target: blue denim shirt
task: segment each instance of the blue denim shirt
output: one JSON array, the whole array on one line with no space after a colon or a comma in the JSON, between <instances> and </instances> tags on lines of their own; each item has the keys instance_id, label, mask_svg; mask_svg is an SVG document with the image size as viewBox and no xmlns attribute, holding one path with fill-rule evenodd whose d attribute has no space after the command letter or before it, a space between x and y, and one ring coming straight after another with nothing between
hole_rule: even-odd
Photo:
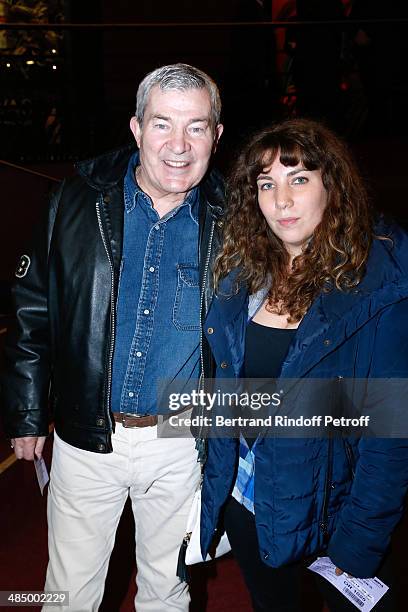
<instances>
[{"instance_id":1,"label":"blue denim shirt","mask_svg":"<svg viewBox=\"0 0 408 612\"><path fill-rule=\"evenodd\" d=\"M134 172L138 162L138 152L130 160L124 183L124 195L125 203L123 249L117 308L117 318L113 367L111 407L113 411L140 414L156 414L158 403L158 385L162 379L199 380L199 340L200 326L199 315L200 305L198 259L198 207L199 191L198 187L192 190L183 203L160 219L149 197L137 185Z\"/></svg>"}]
</instances>

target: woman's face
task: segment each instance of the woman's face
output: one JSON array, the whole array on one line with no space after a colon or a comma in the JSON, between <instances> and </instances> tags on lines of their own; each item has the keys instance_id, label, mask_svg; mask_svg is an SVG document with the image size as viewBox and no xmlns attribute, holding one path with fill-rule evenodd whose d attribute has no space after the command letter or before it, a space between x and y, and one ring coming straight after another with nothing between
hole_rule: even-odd
<instances>
[{"instance_id":1,"label":"woman's face","mask_svg":"<svg viewBox=\"0 0 408 612\"><path fill-rule=\"evenodd\" d=\"M275 235L281 239L290 255L294 258L302 252L302 248L310 239L316 226L320 223L327 201L327 193L323 184L320 170L305 170L301 164L294 166L284 166L280 161L278 153L272 164L268 167L264 168L261 174L257 177L258 197L259 206L269 226Z\"/></svg>"}]
</instances>

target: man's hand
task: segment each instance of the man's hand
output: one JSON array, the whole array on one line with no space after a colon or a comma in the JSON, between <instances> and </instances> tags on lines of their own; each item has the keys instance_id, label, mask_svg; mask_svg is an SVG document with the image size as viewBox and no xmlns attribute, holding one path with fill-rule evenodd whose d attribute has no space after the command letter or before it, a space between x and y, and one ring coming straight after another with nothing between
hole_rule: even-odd
<instances>
[{"instance_id":1,"label":"man's hand","mask_svg":"<svg viewBox=\"0 0 408 612\"><path fill-rule=\"evenodd\" d=\"M343 570L339 569L341 568L336 567L335 572L336 576L339 576L343 574L344 573Z\"/></svg>"},{"instance_id":2,"label":"man's hand","mask_svg":"<svg viewBox=\"0 0 408 612\"><path fill-rule=\"evenodd\" d=\"M34 456L39 459L42 457L42 453L46 438L45 436L39 437L31 437L27 437L15 438L11 439L11 447L14 448L15 455L17 459L25 459L30 461L34 461Z\"/></svg>"}]
</instances>

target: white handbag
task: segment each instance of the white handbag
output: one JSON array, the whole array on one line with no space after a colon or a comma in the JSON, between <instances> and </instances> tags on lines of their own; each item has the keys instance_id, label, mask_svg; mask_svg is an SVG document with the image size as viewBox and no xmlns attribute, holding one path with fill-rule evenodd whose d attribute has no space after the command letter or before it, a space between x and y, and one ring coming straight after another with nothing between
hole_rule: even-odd
<instances>
[{"instance_id":1,"label":"white handbag","mask_svg":"<svg viewBox=\"0 0 408 612\"><path fill-rule=\"evenodd\" d=\"M219 539L215 538L214 544L204 561L201 553L200 536L201 502L201 485L196 491L194 495L190 512L187 521L186 533L183 540L179 555L179 560L177 568L177 574L181 580L188 582L189 580L188 566L212 560L230 552L231 548L227 534L223 532Z\"/></svg>"}]
</instances>

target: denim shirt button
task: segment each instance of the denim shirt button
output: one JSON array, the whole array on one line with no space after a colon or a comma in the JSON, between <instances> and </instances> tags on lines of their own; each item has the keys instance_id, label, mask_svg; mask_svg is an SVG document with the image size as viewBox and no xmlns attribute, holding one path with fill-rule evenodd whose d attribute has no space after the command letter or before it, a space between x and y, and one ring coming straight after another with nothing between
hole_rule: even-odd
<instances>
[{"instance_id":1,"label":"denim shirt button","mask_svg":"<svg viewBox=\"0 0 408 612\"><path fill-rule=\"evenodd\" d=\"M224 369L228 368L228 363L224 361L222 362L221 363L221 368Z\"/></svg>"},{"instance_id":2,"label":"denim shirt button","mask_svg":"<svg viewBox=\"0 0 408 612\"><path fill-rule=\"evenodd\" d=\"M214 328L210 327L207 329L207 333L211 335L212 334L214 333Z\"/></svg>"}]
</instances>

